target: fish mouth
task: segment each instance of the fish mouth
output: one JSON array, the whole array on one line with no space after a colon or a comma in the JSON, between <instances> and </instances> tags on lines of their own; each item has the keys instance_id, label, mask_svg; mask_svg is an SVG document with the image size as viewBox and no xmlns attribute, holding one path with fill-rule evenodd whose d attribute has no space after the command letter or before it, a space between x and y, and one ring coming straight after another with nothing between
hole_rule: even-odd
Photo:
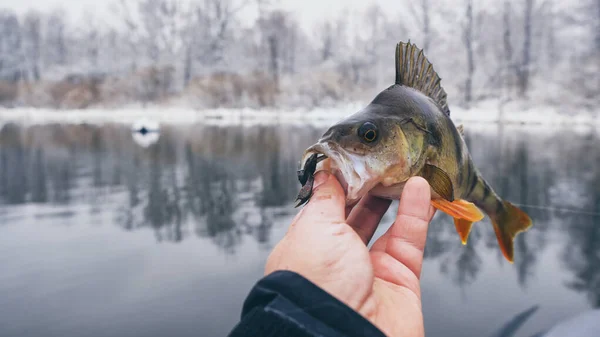
<instances>
[{"instance_id":1,"label":"fish mouth","mask_svg":"<svg viewBox=\"0 0 600 337\"><path fill-rule=\"evenodd\" d=\"M327 142L319 142L306 149L300 162L302 168L312 155L317 154L317 166L315 172L322 171L327 171L333 174L337 179L341 185L346 196L346 203L350 205L354 204L360 200L373 187L377 184L364 163L364 157L349 152L333 143Z\"/></svg>"}]
</instances>

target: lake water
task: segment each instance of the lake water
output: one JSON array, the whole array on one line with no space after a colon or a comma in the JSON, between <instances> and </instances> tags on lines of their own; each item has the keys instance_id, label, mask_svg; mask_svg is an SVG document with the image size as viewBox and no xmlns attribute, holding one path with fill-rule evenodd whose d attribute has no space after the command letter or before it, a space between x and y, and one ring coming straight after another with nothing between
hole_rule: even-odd
<instances>
[{"instance_id":1,"label":"lake water","mask_svg":"<svg viewBox=\"0 0 600 337\"><path fill-rule=\"evenodd\" d=\"M295 175L301 152L319 137L324 128L293 126L267 127L223 127L197 124L182 126L163 125L158 142L145 148L134 141L128 125L53 125L25 126L5 123L0 132L0 336L124 336L225 336L238 320L242 302L253 284L260 278L269 251L282 236L296 211L292 205L299 186ZM528 337L571 315L600 305L600 136L596 130L552 129L520 126L466 125L466 138L477 166L501 196L523 206L533 219L535 227L517 239L514 265L505 263L488 220L476 224L467 246L462 246L450 218L438 212L429 230L422 281L425 323L428 336L490 336L517 315L529 309L530 317L514 336ZM392 222L393 207L383 221L380 233Z\"/></svg>"}]
</instances>

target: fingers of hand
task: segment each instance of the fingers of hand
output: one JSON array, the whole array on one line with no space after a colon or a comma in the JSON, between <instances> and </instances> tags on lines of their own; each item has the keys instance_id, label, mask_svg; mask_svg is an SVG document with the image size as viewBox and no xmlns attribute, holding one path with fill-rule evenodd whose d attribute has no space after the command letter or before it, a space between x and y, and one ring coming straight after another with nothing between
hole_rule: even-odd
<instances>
[{"instance_id":1,"label":"fingers of hand","mask_svg":"<svg viewBox=\"0 0 600 337\"><path fill-rule=\"evenodd\" d=\"M418 177L413 177L406 184L400 202L397 218L392 226L381 239L384 244L386 252L395 259L405 265L418 277L420 276L428 225L433 215L430 200L430 187L425 179ZM381 244L377 245L378 250L383 248Z\"/></svg>"},{"instance_id":2,"label":"fingers of hand","mask_svg":"<svg viewBox=\"0 0 600 337\"><path fill-rule=\"evenodd\" d=\"M391 200L381 199L367 194L350 213L347 222L357 233L364 243L368 244L372 237L380 221L389 207Z\"/></svg>"},{"instance_id":3,"label":"fingers of hand","mask_svg":"<svg viewBox=\"0 0 600 337\"><path fill-rule=\"evenodd\" d=\"M400 263L391 256L383 252L373 252L371 255L373 264L374 274L376 277L392 284L401 286L409 289L418 297L420 297L420 285L418 277L404 264Z\"/></svg>"}]
</instances>

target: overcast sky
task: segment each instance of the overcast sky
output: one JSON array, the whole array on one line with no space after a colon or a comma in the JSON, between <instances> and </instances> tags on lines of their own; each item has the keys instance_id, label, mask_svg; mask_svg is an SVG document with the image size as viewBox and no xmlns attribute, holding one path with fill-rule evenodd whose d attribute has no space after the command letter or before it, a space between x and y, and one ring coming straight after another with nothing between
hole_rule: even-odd
<instances>
[{"instance_id":1,"label":"overcast sky","mask_svg":"<svg viewBox=\"0 0 600 337\"><path fill-rule=\"evenodd\" d=\"M372 3L379 3L389 13L397 13L402 7L403 1L397 0L377 0L373 1L355 0L276 0L282 7L291 11L295 14L296 18L304 28L310 30L313 23L321 20L327 17L337 17L340 11L346 8L353 10L360 10ZM22 0L0 0L0 8L12 9L19 13L23 13L29 9L50 10L57 7L61 7L67 10L71 19L76 20L85 10L103 16L110 17L109 4L113 2L108 0L44 0L40 1ZM194 1L192 0L180 0L183 1ZM252 13L246 14L250 17Z\"/></svg>"},{"instance_id":2,"label":"overcast sky","mask_svg":"<svg viewBox=\"0 0 600 337\"><path fill-rule=\"evenodd\" d=\"M60 6L70 10L72 12L81 12L85 7L89 7L90 9L97 8L106 7L107 0L48 0L38 1L16 0L0 0L0 7L5 8L9 8L21 13L29 9L48 10Z\"/></svg>"}]
</instances>

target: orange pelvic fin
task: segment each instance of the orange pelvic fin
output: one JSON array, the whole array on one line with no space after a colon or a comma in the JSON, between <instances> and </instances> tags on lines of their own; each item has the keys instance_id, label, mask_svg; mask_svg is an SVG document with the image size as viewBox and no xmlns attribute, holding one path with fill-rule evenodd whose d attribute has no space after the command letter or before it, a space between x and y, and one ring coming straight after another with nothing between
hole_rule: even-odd
<instances>
[{"instance_id":1,"label":"orange pelvic fin","mask_svg":"<svg viewBox=\"0 0 600 337\"><path fill-rule=\"evenodd\" d=\"M460 219L454 218L454 222L457 232L459 235L461 239L462 244L465 245L467 244L468 237L472 227L473 222L464 219Z\"/></svg>"},{"instance_id":2,"label":"orange pelvic fin","mask_svg":"<svg viewBox=\"0 0 600 337\"><path fill-rule=\"evenodd\" d=\"M464 200L457 200L450 202L444 199L432 200L432 205L436 208L453 217L456 230L460 237L463 245L467 244L468 237L472 227L472 224L483 219L484 215L474 204Z\"/></svg>"},{"instance_id":3,"label":"orange pelvic fin","mask_svg":"<svg viewBox=\"0 0 600 337\"><path fill-rule=\"evenodd\" d=\"M449 215L456 219L461 219L466 220L472 222L476 222L481 220L484 218L484 214L472 203L465 200L455 200L451 202L444 199L436 199L431 201L432 205L436 208Z\"/></svg>"}]
</instances>

